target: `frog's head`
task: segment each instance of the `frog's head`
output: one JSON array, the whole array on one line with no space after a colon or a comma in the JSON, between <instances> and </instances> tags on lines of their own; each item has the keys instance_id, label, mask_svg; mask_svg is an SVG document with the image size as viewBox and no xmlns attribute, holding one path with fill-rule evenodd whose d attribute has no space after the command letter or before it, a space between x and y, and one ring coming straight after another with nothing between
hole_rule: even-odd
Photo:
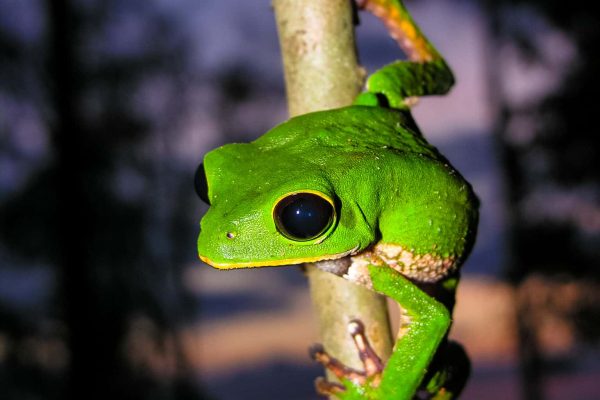
<instances>
[{"instance_id":1,"label":"frog's head","mask_svg":"<svg viewBox=\"0 0 600 400\"><path fill-rule=\"evenodd\" d=\"M344 257L366 247L373 239L373 234L365 222L363 229L348 221L355 221L357 217L363 218L358 208L350 205L341 207L342 200L337 193L335 184L318 165L303 159L294 159L293 154L284 154L277 150L264 148L255 143L245 144L230 144L211 151L206 156L196 175L196 187L201 197L211 205L201 222L201 231L198 240L198 250L201 259L213 267L225 269L296 264Z\"/></svg>"},{"instance_id":2,"label":"frog's head","mask_svg":"<svg viewBox=\"0 0 600 400\"><path fill-rule=\"evenodd\" d=\"M345 187L342 179L348 164L346 157L337 153L328 141L331 133L322 130L323 119L304 116L293 119L273 129L255 142L243 144L229 144L208 152L196 175L196 187L200 197L211 205L202 220L198 244L200 258L213 267L225 269L285 265L340 258L364 249L373 242L376 234L372 228L376 223L365 214L355 200L352 188Z\"/></svg>"}]
</instances>

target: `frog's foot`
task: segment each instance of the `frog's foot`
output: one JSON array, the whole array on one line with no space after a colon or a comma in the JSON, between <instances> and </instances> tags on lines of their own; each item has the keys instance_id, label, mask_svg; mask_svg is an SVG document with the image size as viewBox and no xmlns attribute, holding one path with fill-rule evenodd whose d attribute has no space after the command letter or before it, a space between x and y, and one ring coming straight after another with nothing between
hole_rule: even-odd
<instances>
[{"instance_id":1,"label":"frog's foot","mask_svg":"<svg viewBox=\"0 0 600 400\"><path fill-rule=\"evenodd\" d=\"M322 364L326 368L334 374L340 381L344 382L348 381L357 386L362 386L367 385L371 387L376 387L379 385L384 365L370 344L365 334L363 324L358 320L352 320L348 325L348 330L354 342L364 369L361 371L348 367L328 354L321 345L316 345L311 348L311 357ZM342 384L334 383L328 381L323 378L318 378L315 383L316 388L318 393L325 395L334 395L347 390L348 388Z\"/></svg>"}]
</instances>

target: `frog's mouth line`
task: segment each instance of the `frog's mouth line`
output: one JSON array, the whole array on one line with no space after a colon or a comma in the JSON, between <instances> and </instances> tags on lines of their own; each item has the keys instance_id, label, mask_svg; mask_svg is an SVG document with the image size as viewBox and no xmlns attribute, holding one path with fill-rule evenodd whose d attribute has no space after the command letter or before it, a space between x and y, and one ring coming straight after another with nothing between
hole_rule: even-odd
<instances>
[{"instance_id":1,"label":"frog's mouth line","mask_svg":"<svg viewBox=\"0 0 600 400\"><path fill-rule=\"evenodd\" d=\"M253 267L269 267L300 264L307 263L312 263L322 261L339 259L347 256L356 254L359 248L357 245L356 247L341 253L329 255L292 259L273 260L269 261L247 262L219 263L212 260L205 256L199 255L200 260L209 265L215 268L220 269L255 268Z\"/></svg>"}]
</instances>

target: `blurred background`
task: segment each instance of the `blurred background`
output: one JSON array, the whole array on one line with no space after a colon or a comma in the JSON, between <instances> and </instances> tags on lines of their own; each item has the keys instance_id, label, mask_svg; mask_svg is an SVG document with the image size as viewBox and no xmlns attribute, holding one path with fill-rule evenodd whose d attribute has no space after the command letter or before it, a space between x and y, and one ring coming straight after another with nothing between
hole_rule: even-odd
<instances>
[{"instance_id":1,"label":"blurred background","mask_svg":"<svg viewBox=\"0 0 600 400\"><path fill-rule=\"evenodd\" d=\"M204 207L195 196L192 183L193 172L206 151L229 141L250 141L286 118L283 78L273 14L268 1L219 0L5 0L0 3L0 399L316 399L311 382L323 372L308 357L306 348L318 340L305 278L297 267L224 272L215 271L197 260L195 241ZM450 96L422 99L414 113L424 133L472 183L482 202L480 232L474 252L465 266L451 336L465 344L475 367L463 399L597 399L599 371L600 152L594 134L599 102L598 12L584 1L532 0L408 0L407 4L417 21L453 67L458 82ZM360 60L369 71L402 56L379 22L363 13L357 31Z\"/></svg>"}]
</instances>

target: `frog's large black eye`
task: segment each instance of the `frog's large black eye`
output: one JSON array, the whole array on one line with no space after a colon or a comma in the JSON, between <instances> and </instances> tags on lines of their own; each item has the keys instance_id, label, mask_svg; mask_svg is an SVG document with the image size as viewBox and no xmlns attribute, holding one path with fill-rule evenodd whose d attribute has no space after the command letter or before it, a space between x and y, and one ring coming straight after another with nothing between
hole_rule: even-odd
<instances>
[{"instance_id":1,"label":"frog's large black eye","mask_svg":"<svg viewBox=\"0 0 600 400\"><path fill-rule=\"evenodd\" d=\"M197 194L200 199L207 204L210 205L210 202L208 198L208 186L207 182L204 168L202 162L198 167L195 173L194 180L194 187Z\"/></svg>"},{"instance_id":2,"label":"frog's large black eye","mask_svg":"<svg viewBox=\"0 0 600 400\"><path fill-rule=\"evenodd\" d=\"M274 218L277 228L282 234L290 239L298 241L305 241L317 238L322 234L331 226L334 221L334 207L328 200L316 194L308 192L302 192L289 195L280 200L276 205L274 209Z\"/></svg>"}]
</instances>

